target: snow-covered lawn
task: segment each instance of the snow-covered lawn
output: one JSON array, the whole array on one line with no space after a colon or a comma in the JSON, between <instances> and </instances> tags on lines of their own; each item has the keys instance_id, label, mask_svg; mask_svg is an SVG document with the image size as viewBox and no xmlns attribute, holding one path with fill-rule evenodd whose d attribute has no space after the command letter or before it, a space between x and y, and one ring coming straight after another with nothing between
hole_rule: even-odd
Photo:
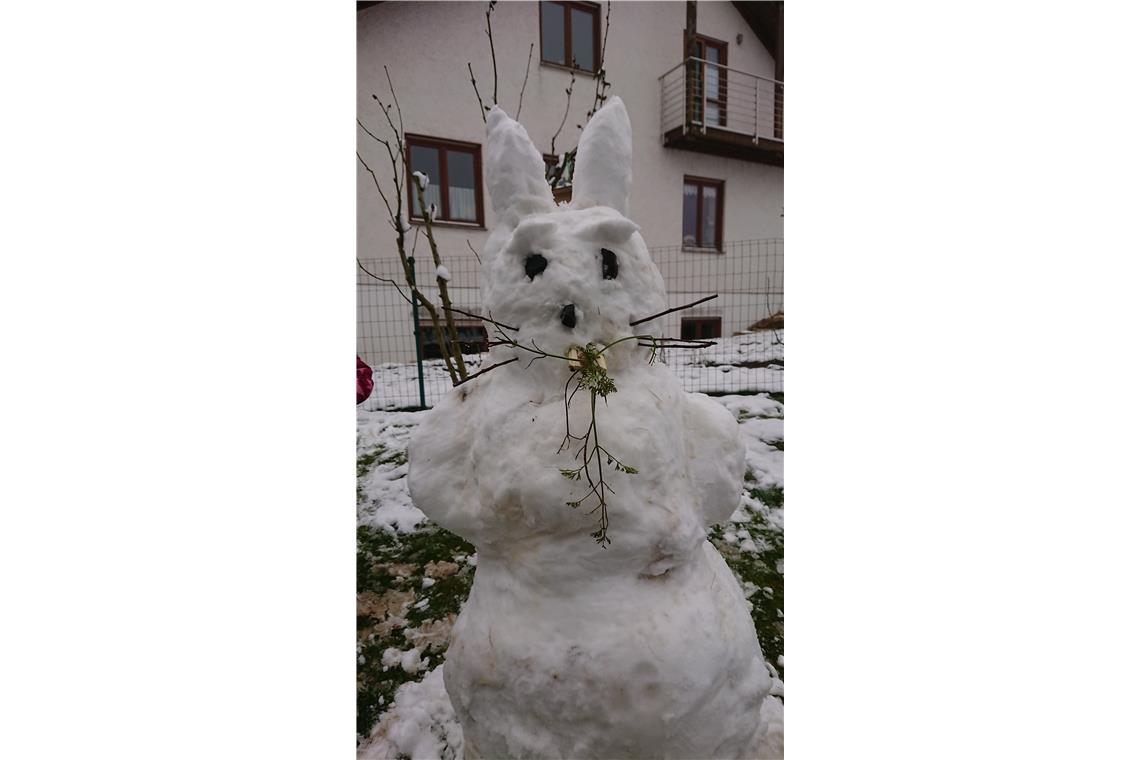
<instances>
[{"instance_id":1,"label":"snow-covered lawn","mask_svg":"<svg viewBox=\"0 0 1140 760\"><path fill-rule=\"evenodd\" d=\"M361 758L462 758L462 736L443 688L441 666L452 624L469 591L477 559L473 546L433 524L412 504L408 494L406 450L410 436L423 412L358 411L358 730ZM783 399L781 373L779 388L752 395L722 395L714 398L736 416L747 443L747 466L741 504L729 521L712 527L708 534L739 579L750 604L762 648L773 672L783 677ZM731 374L782 371L782 345L773 340L773 333L755 333L730 339L702 352L688 352L677 369L679 376L691 369L695 378L711 368L722 382L709 384L710 393L737 386ZM402 376L390 380L385 368L376 368L376 390L406 381ZM778 680L774 693L782 697L782 683Z\"/></svg>"}]
</instances>

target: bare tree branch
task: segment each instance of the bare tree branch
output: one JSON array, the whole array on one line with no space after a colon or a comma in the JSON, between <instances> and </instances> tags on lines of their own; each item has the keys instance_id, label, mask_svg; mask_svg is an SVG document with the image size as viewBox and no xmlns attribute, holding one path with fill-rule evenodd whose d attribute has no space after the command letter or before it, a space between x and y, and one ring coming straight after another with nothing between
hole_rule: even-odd
<instances>
[{"instance_id":1,"label":"bare tree branch","mask_svg":"<svg viewBox=\"0 0 1140 760\"><path fill-rule=\"evenodd\" d=\"M466 243L468 247L475 256L481 267L481 259L477 251L473 247L469 239L466 239Z\"/></svg>"},{"instance_id":2,"label":"bare tree branch","mask_svg":"<svg viewBox=\"0 0 1140 760\"><path fill-rule=\"evenodd\" d=\"M432 228L432 214L426 202L423 182L419 179L414 179L415 188L423 219L425 233L436 269L436 279L441 302L445 311L445 322L447 330L447 339L451 341L451 346L457 366L460 381L467 378L466 363L462 360L462 353L457 330L453 319L447 279L439 274L442 263ZM417 177L423 175L413 175Z\"/></svg>"},{"instance_id":3,"label":"bare tree branch","mask_svg":"<svg viewBox=\"0 0 1140 760\"><path fill-rule=\"evenodd\" d=\"M610 23L609 19L612 6L612 0L608 0L605 21L605 32L603 38L603 42L600 53L600 58L599 67L594 76L595 84L595 98L594 103L587 115L587 120L593 116L606 99L606 91L611 84L605 79L605 53L606 45Z\"/></svg>"},{"instance_id":4,"label":"bare tree branch","mask_svg":"<svg viewBox=\"0 0 1140 760\"><path fill-rule=\"evenodd\" d=\"M519 357L515 357L505 361L497 363L479 371L467 377L455 385L460 385L473 379L496 368L518 361Z\"/></svg>"},{"instance_id":5,"label":"bare tree branch","mask_svg":"<svg viewBox=\"0 0 1140 760\"><path fill-rule=\"evenodd\" d=\"M570 108L572 92L575 79L574 70L570 71L571 79L569 87L565 91L567 95L567 102L563 117L558 128L552 137L551 142L551 153L556 155L555 142L563 127L566 121Z\"/></svg>"},{"instance_id":6,"label":"bare tree branch","mask_svg":"<svg viewBox=\"0 0 1140 760\"><path fill-rule=\"evenodd\" d=\"M525 92L525 88L529 77L529 69L534 45L532 41L528 54L527 65L522 86L520 93L519 104L516 113L515 121L516 121L520 118L522 105L523 105L523 96Z\"/></svg>"},{"instance_id":7,"label":"bare tree branch","mask_svg":"<svg viewBox=\"0 0 1140 760\"><path fill-rule=\"evenodd\" d=\"M474 76L472 67L470 62L468 62L468 66L471 82L475 91L480 107L482 119L486 124L486 113L487 109L484 105L477 87L477 84Z\"/></svg>"},{"instance_id":8,"label":"bare tree branch","mask_svg":"<svg viewBox=\"0 0 1140 760\"><path fill-rule=\"evenodd\" d=\"M385 64L384 68L387 80L389 84L391 94L398 114L400 127L399 136L401 143L403 142L404 134L404 126L401 111L387 67ZM608 26L607 28L607 36L608 34ZM607 20L608 18L608 11L607 13Z\"/></svg>"},{"instance_id":9,"label":"bare tree branch","mask_svg":"<svg viewBox=\"0 0 1140 760\"><path fill-rule=\"evenodd\" d=\"M365 161L358 151L357 153L357 157L362 166L368 171L380 196L388 210L391 219L393 216L392 209L387 198L380 185L374 171L370 167Z\"/></svg>"},{"instance_id":10,"label":"bare tree branch","mask_svg":"<svg viewBox=\"0 0 1140 760\"><path fill-rule=\"evenodd\" d=\"M390 141L381 139L365 128L366 132L383 145L388 155L392 170L392 177L396 190L394 207L381 187L375 174L358 152L358 160L368 170L389 214L389 221L396 233L396 248L412 298L411 303L415 309L419 303L427 311L436 334L440 337L441 352L453 385L458 383L462 376L466 377L466 366L462 359L457 340L448 341L446 332L441 326L438 310L416 285L413 263L406 250L406 233L411 229L404 218L403 203L404 177L407 171L407 156L402 113L389 72L385 66L385 71L393 103L387 107L376 94L372 95L396 138L395 151ZM391 110L394 106L398 119L392 120ZM418 235L418 227L416 238L413 242L413 258ZM438 268L438 253L433 250ZM456 369L455 363L461 364L461 369ZM425 208L421 194L421 208ZM453 360L453 350L458 356ZM428 240L434 247L434 241Z\"/></svg>"},{"instance_id":11,"label":"bare tree branch","mask_svg":"<svg viewBox=\"0 0 1140 760\"><path fill-rule=\"evenodd\" d=\"M491 323L500 327L514 331L519 331L519 328L510 326L480 315L467 312L451 306L452 307L444 307L451 311L476 319Z\"/></svg>"},{"instance_id":12,"label":"bare tree branch","mask_svg":"<svg viewBox=\"0 0 1140 760\"><path fill-rule=\"evenodd\" d=\"M362 129L371 137L378 142L385 145L389 144L388 141L380 138L373 133L357 118L357 122L358 126Z\"/></svg>"},{"instance_id":13,"label":"bare tree branch","mask_svg":"<svg viewBox=\"0 0 1140 760\"><path fill-rule=\"evenodd\" d=\"M491 0L485 13L486 17L486 33L488 37L490 46L493 69L493 105L498 105L497 92L497 67L490 18L496 4L496 0Z\"/></svg>"},{"instance_id":14,"label":"bare tree branch","mask_svg":"<svg viewBox=\"0 0 1140 760\"><path fill-rule=\"evenodd\" d=\"M401 297L411 305L414 305L409 297L403 293L399 285L395 280L381 277L373 273L363 266L359 259L357 259L358 267L367 275L377 280L393 285Z\"/></svg>"}]
</instances>

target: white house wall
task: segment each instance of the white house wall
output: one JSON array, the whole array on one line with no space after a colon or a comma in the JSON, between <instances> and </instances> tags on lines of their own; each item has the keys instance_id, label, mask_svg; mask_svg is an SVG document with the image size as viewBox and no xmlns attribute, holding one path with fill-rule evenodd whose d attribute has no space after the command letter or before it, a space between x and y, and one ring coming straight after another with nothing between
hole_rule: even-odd
<instances>
[{"instance_id":1,"label":"white house wall","mask_svg":"<svg viewBox=\"0 0 1140 760\"><path fill-rule=\"evenodd\" d=\"M724 242L783 238L783 168L661 146L659 76L682 61L685 2L620 2L613 5L604 60L611 93L624 99L634 131L634 184L631 212L650 248L675 247L658 255L681 268L695 257L705 270L707 258L718 254L681 252L683 177L688 174L725 181ZM485 104L492 103L493 77L484 19L485 2L385 2L358 13L358 113L362 122L381 138L390 132L372 94L390 103L385 64L397 91L407 133L481 144L485 131L466 65L470 60ZM534 46L520 119L542 153L560 153L574 147L594 98L594 81L587 75L577 73L569 114L552 152L550 143L564 112L571 75L567 70L539 63L539 2L499 2L492 16L498 74L499 103L514 116L532 42ZM697 32L728 42L728 66L771 77L775 61L730 2L699 2ZM370 176L362 168L358 173L358 257L363 260L396 259L394 236ZM467 241L480 252L489 230L482 228L437 226L436 235L444 258L471 257ZM361 300L360 323L397 320L411 308L394 293L374 291ZM376 173L386 193L394 194L390 163L382 146L358 129L358 150ZM382 346L361 336L360 354L373 362L414 359L412 342ZM706 312L724 317L724 334L747 327L752 316L741 309L719 310L715 305ZM495 221L484 189L484 220L489 228ZM430 257L422 239L416 258ZM456 275L455 286L469 285Z\"/></svg>"}]
</instances>

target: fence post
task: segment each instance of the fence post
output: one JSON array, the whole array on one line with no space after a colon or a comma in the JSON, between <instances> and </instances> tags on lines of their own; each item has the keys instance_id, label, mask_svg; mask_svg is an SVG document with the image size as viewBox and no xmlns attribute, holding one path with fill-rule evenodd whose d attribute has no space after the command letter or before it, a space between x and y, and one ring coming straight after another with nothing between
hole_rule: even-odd
<instances>
[{"instance_id":1,"label":"fence post","mask_svg":"<svg viewBox=\"0 0 1140 760\"><path fill-rule=\"evenodd\" d=\"M419 403L421 409L426 408L421 339L420 333L421 329L418 308L418 298L416 294L415 269L415 257L407 257L413 296L412 313L414 331L418 377Z\"/></svg>"}]
</instances>

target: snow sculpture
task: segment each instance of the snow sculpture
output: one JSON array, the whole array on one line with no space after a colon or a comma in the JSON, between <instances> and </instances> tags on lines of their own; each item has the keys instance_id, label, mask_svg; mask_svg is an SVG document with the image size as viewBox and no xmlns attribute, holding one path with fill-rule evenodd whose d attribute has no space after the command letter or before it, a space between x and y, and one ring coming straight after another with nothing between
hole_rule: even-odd
<instances>
[{"instance_id":1,"label":"snow sculpture","mask_svg":"<svg viewBox=\"0 0 1140 760\"><path fill-rule=\"evenodd\" d=\"M472 592L455 625L443 672L446 689L462 726L466 757L715 758L772 756L768 717L782 718L742 592L722 558L705 537L705 527L728 518L740 502L745 450L732 414L706 396L684 392L667 366L650 362L651 350L636 339L615 344L604 352L607 374L617 387L591 413L588 393L567 400L573 363L560 359L588 345L605 346L635 334L662 335L659 319L631 328L630 322L667 309L664 284L628 211L632 177L631 127L623 103L613 97L589 122L580 140L571 203L556 207L544 178L543 161L523 127L497 107L489 113L485 152L486 180L497 222L483 256L486 315L511 329L512 344L493 347L488 364L518 359L457 387L426 416L411 440L409 484L414 503L439 524L473 542L479 554ZM604 451L629 467L618 471L598 457L589 468L605 468L609 546L596 543L598 512L591 514L590 483L563 473L581 462L572 454L594 418ZM566 447L568 431L579 437Z\"/></svg>"}]
</instances>

